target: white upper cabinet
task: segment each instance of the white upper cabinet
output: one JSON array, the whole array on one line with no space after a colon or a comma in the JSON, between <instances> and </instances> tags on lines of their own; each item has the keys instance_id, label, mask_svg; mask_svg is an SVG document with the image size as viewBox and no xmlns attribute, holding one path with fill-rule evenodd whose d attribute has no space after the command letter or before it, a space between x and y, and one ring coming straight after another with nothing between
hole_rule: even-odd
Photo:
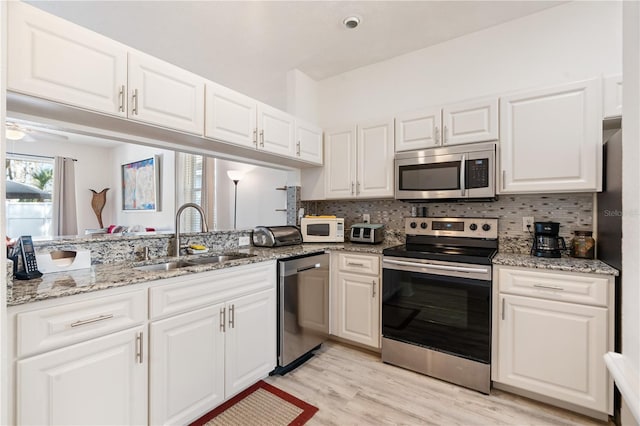
<instances>
[{"instance_id":1,"label":"white upper cabinet","mask_svg":"<svg viewBox=\"0 0 640 426\"><path fill-rule=\"evenodd\" d=\"M284 112L264 104L258 104L258 122L258 142L259 148L271 153L292 157L296 155L294 117Z\"/></svg>"},{"instance_id":2,"label":"white upper cabinet","mask_svg":"<svg viewBox=\"0 0 640 426\"><path fill-rule=\"evenodd\" d=\"M46 98L67 104L115 115L126 116L127 55L126 47L114 41L56 17L24 3L16 1L8 3L8 84L9 90Z\"/></svg>"},{"instance_id":3,"label":"white upper cabinet","mask_svg":"<svg viewBox=\"0 0 640 426\"><path fill-rule=\"evenodd\" d=\"M206 103L205 136L214 139L248 147L255 147L257 139L256 131L257 104L254 99L212 82L206 82Z\"/></svg>"},{"instance_id":4,"label":"white upper cabinet","mask_svg":"<svg viewBox=\"0 0 640 426\"><path fill-rule=\"evenodd\" d=\"M325 132L325 196L328 198L350 198L355 197L356 159L356 139L357 129L353 126L329 131Z\"/></svg>"},{"instance_id":5,"label":"white upper cabinet","mask_svg":"<svg viewBox=\"0 0 640 426\"><path fill-rule=\"evenodd\" d=\"M432 108L410 112L398 115L395 119L395 147L397 152L415 150L440 146L440 138L442 126L441 108Z\"/></svg>"},{"instance_id":6,"label":"white upper cabinet","mask_svg":"<svg viewBox=\"0 0 640 426\"><path fill-rule=\"evenodd\" d=\"M394 179L393 161L394 143L393 120L385 121L378 121L359 124L354 127L347 127L325 132L325 168L324 172L325 184L325 197L329 199L350 198L361 198L392 197L394 193L393 183Z\"/></svg>"},{"instance_id":7,"label":"white upper cabinet","mask_svg":"<svg viewBox=\"0 0 640 426\"><path fill-rule=\"evenodd\" d=\"M498 123L498 98L491 97L463 102L442 107L419 110L398 115L395 120L395 151L397 152L431 148L435 147L497 140L499 128Z\"/></svg>"},{"instance_id":8,"label":"white upper cabinet","mask_svg":"<svg viewBox=\"0 0 640 426\"><path fill-rule=\"evenodd\" d=\"M322 129L309 123L296 119L296 134L295 138L296 144L296 155L299 159L320 165L323 163L323 137Z\"/></svg>"},{"instance_id":9,"label":"white upper cabinet","mask_svg":"<svg viewBox=\"0 0 640 426\"><path fill-rule=\"evenodd\" d=\"M442 111L443 120L442 145L453 145L494 140L498 139L498 98L487 98L479 100L461 103L444 107Z\"/></svg>"},{"instance_id":10,"label":"white upper cabinet","mask_svg":"<svg viewBox=\"0 0 640 426\"><path fill-rule=\"evenodd\" d=\"M622 116L622 74L606 77L603 79L603 110L605 118L616 117Z\"/></svg>"},{"instance_id":11,"label":"white upper cabinet","mask_svg":"<svg viewBox=\"0 0 640 426\"><path fill-rule=\"evenodd\" d=\"M369 198L380 197L389 197L394 195L394 124L391 120L386 122L374 121L358 125L357 150L357 165L356 196Z\"/></svg>"},{"instance_id":12,"label":"white upper cabinet","mask_svg":"<svg viewBox=\"0 0 640 426\"><path fill-rule=\"evenodd\" d=\"M602 138L601 85L599 78L546 89L533 90L501 97L500 140L500 193L570 192L601 191Z\"/></svg>"},{"instance_id":13,"label":"white upper cabinet","mask_svg":"<svg viewBox=\"0 0 640 426\"><path fill-rule=\"evenodd\" d=\"M130 52L128 56L129 100L129 117L136 120L197 134L202 135L204 126L204 79L178 67L148 55L136 52Z\"/></svg>"}]
</instances>

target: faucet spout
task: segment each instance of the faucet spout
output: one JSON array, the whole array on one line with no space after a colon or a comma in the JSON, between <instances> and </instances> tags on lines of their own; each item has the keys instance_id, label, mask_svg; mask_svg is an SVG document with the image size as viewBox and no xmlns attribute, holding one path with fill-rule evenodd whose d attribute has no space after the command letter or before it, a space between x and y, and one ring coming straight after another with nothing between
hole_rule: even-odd
<instances>
[{"instance_id":1,"label":"faucet spout","mask_svg":"<svg viewBox=\"0 0 640 426\"><path fill-rule=\"evenodd\" d=\"M208 226L206 222L205 213L201 206L197 204L193 203L186 203L179 207L176 213L175 222L175 241L174 256L180 256L180 217L183 211L187 208L192 207L196 209L199 213L201 218L201 232L208 232Z\"/></svg>"}]
</instances>

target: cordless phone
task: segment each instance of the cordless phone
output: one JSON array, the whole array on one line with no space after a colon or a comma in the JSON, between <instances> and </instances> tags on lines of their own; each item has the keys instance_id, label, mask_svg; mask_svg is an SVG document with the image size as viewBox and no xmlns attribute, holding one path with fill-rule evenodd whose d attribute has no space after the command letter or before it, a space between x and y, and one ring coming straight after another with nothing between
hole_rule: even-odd
<instances>
[{"instance_id":1,"label":"cordless phone","mask_svg":"<svg viewBox=\"0 0 640 426\"><path fill-rule=\"evenodd\" d=\"M31 236L22 236L19 238L20 252L23 265L21 270L16 272L15 277L21 280L27 280L41 277L42 273L38 270L34 248Z\"/></svg>"}]
</instances>

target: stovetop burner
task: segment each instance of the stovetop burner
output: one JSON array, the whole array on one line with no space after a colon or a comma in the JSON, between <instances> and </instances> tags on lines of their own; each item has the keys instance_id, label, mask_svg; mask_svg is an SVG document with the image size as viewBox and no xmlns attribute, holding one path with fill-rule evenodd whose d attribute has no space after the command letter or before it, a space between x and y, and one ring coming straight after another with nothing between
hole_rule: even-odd
<instances>
[{"instance_id":1,"label":"stovetop burner","mask_svg":"<svg viewBox=\"0 0 640 426\"><path fill-rule=\"evenodd\" d=\"M398 257L475 264L490 265L493 257L496 255L498 246L497 235L497 219L477 218L407 218L405 227L406 237L406 244L388 248L382 251L384 256Z\"/></svg>"}]
</instances>

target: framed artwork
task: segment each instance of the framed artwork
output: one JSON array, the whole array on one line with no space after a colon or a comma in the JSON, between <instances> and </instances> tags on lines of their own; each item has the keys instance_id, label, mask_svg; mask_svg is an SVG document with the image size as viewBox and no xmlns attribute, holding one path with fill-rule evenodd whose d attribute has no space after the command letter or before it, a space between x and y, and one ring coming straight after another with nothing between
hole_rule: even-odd
<instances>
[{"instance_id":1,"label":"framed artwork","mask_svg":"<svg viewBox=\"0 0 640 426\"><path fill-rule=\"evenodd\" d=\"M121 165L122 177L122 209L125 211L160 211L160 157L156 155L150 158Z\"/></svg>"}]
</instances>

